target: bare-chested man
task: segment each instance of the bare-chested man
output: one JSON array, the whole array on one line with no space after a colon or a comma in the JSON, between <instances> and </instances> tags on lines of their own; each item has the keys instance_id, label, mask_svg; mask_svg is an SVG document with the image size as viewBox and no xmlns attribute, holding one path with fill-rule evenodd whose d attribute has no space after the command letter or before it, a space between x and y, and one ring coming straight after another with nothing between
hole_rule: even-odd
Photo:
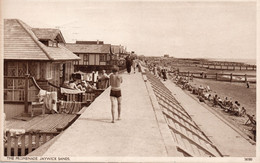
<instances>
[{"instance_id":1,"label":"bare-chested man","mask_svg":"<svg viewBox=\"0 0 260 163\"><path fill-rule=\"evenodd\" d=\"M112 122L113 124L114 122L114 116L115 112L116 102L117 100L118 108L118 120L120 120L121 108L121 99L122 101L121 92L121 86L120 88L122 81L123 81L121 76L118 73L119 69L116 65L114 68L113 66L112 72L113 72L110 76L110 80L111 90L110 94L111 104Z\"/></svg>"}]
</instances>

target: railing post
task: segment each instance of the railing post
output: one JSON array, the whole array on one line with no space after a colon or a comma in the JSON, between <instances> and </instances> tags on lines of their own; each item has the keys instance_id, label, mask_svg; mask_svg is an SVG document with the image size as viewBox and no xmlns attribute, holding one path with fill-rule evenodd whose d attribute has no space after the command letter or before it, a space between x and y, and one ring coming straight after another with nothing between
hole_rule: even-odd
<instances>
[{"instance_id":1,"label":"railing post","mask_svg":"<svg viewBox=\"0 0 260 163\"><path fill-rule=\"evenodd\" d=\"M232 78L233 76L231 72L230 77L230 82L232 82Z\"/></svg>"},{"instance_id":2,"label":"railing post","mask_svg":"<svg viewBox=\"0 0 260 163\"><path fill-rule=\"evenodd\" d=\"M11 134L8 130L6 134L7 134L7 156L11 156L11 145L12 141Z\"/></svg>"},{"instance_id":3,"label":"railing post","mask_svg":"<svg viewBox=\"0 0 260 163\"><path fill-rule=\"evenodd\" d=\"M216 80L218 80L218 73L216 73Z\"/></svg>"},{"instance_id":4,"label":"railing post","mask_svg":"<svg viewBox=\"0 0 260 163\"><path fill-rule=\"evenodd\" d=\"M25 135L24 133L21 137L21 156L25 156Z\"/></svg>"},{"instance_id":5,"label":"railing post","mask_svg":"<svg viewBox=\"0 0 260 163\"><path fill-rule=\"evenodd\" d=\"M247 82L247 74L245 74L245 82Z\"/></svg>"},{"instance_id":6,"label":"railing post","mask_svg":"<svg viewBox=\"0 0 260 163\"><path fill-rule=\"evenodd\" d=\"M26 74L25 77L25 94L24 103L24 107L25 113L28 113L28 91L29 87L28 89L29 85L29 74Z\"/></svg>"},{"instance_id":7,"label":"railing post","mask_svg":"<svg viewBox=\"0 0 260 163\"><path fill-rule=\"evenodd\" d=\"M16 135L15 132L13 137L14 139L14 156L18 156L18 139L19 135Z\"/></svg>"}]
</instances>

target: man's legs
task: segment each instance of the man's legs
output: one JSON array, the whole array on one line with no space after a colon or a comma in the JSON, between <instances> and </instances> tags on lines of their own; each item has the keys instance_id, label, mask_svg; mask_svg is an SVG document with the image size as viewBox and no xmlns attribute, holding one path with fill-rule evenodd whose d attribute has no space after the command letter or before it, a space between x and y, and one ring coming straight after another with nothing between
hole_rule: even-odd
<instances>
[{"instance_id":1,"label":"man's legs","mask_svg":"<svg viewBox=\"0 0 260 163\"><path fill-rule=\"evenodd\" d=\"M116 98L117 97L110 96L111 103L111 107L112 119L112 123L114 123L114 118L115 110L116 104L115 106Z\"/></svg>"},{"instance_id":2,"label":"man's legs","mask_svg":"<svg viewBox=\"0 0 260 163\"><path fill-rule=\"evenodd\" d=\"M121 105L122 97L118 97L120 98L117 98L118 106L118 120L122 119L120 118L121 114Z\"/></svg>"}]
</instances>

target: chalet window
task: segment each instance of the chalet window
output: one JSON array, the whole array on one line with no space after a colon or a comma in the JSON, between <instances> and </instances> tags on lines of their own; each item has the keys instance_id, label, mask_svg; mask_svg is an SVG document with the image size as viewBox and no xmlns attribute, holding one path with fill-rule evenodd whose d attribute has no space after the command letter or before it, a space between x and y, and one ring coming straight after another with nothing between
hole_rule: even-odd
<instances>
[{"instance_id":1,"label":"chalet window","mask_svg":"<svg viewBox=\"0 0 260 163\"><path fill-rule=\"evenodd\" d=\"M40 78L43 79L48 80L52 78L52 70L51 72L52 68L51 63L49 62L45 63L47 62L43 62L41 63L40 64L40 71L41 73Z\"/></svg>"},{"instance_id":2,"label":"chalet window","mask_svg":"<svg viewBox=\"0 0 260 163\"><path fill-rule=\"evenodd\" d=\"M88 55L83 55L83 63L84 65L88 65Z\"/></svg>"},{"instance_id":3,"label":"chalet window","mask_svg":"<svg viewBox=\"0 0 260 163\"><path fill-rule=\"evenodd\" d=\"M47 79L51 79L52 77L52 64L49 62L48 62L46 67L47 75Z\"/></svg>"},{"instance_id":4,"label":"chalet window","mask_svg":"<svg viewBox=\"0 0 260 163\"><path fill-rule=\"evenodd\" d=\"M25 75L27 71L26 66L27 68L26 64L28 63L24 62L8 62L7 65L7 76L11 76L15 77L14 76L18 77L18 76L22 77L25 76Z\"/></svg>"},{"instance_id":5,"label":"chalet window","mask_svg":"<svg viewBox=\"0 0 260 163\"><path fill-rule=\"evenodd\" d=\"M105 62L106 60L106 55L102 54L101 56L100 54L100 62Z\"/></svg>"},{"instance_id":6,"label":"chalet window","mask_svg":"<svg viewBox=\"0 0 260 163\"><path fill-rule=\"evenodd\" d=\"M49 43L47 42L49 41L43 40L39 40L46 46L48 46Z\"/></svg>"},{"instance_id":7,"label":"chalet window","mask_svg":"<svg viewBox=\"0 0 260 163\"><path fill-rule=\"evenodd\" d=\"M80 60L79 61L79 65L83 65L83 57L84 55L83 54L79 54Z\"/></svg>"},{"instance_id":8,"label":"chalet window","mask_svg":"<svg viewBox=\"0 0 260 163\"><path fill-rule=\"evenodd\" d=\"M39 69L39 62L28 62L28 70L31 77L32 75L35 79L39 79L39 74L40 76Z\"/></svg>"},{"instance_id":9,"label":"chalet window","mask_svg":"<svg viewBox=\"0 0 260 163\"><path fill-rule=\"evenodd\" d=\"M79 65L79 61L77 60L78 61L74 61L73 64L75 65ZM79 58L79 54L75 54L78 56Z\"/></svg>"}]
</instances>

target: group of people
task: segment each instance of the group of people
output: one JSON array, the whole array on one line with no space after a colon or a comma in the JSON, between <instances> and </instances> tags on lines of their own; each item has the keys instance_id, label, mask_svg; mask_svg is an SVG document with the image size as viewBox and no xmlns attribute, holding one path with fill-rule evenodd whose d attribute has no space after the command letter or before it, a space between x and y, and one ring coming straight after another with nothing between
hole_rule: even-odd
<instances>
[{"instance_id":1,"label":"group of people","mask_svg":"<svg viewBox=\"0 0 260 163\"><path fill-rule=\"evenodd\" d=\"M198 87L197 88L191 85L190 82L190 77L184 77L176 76L174 80L174 82L178 85L183 89L189 90L192 94L199 95L197 96L200 102L203 102L208 101L213 104L211 105L214 107L220 106L219 107L223 109L224 109L224 111L237 116L242 116L246 115L246 109L243 107L241 105L238 101L232 102L232 98L230 98L226 97L222 99L221 97L216 94L214 95L212 95L212 91L210 87L209 86L205 86L205 87L201 85Z\"/></svg>"},{"instance_id":2,"label":"group of people","mask_svg":"<svg viewBox=\"0 0 260 163\"><path fill-rule=\"evenodd\" d=\"M116 122L115 121L115 110L117 106L118 112L118 120L119 120L122 118L120 117L121 113L121 101L122 97L121 92L121 84L123 81L122 77L123 76L119 75L119 70L118 66L114 66L112 69L112 73L108 74L107 75L105 70L104 70L98 75L97 79L99 83L98 86L100 88L107 88L107 83L108 81L111 87L110 95L111 105L112 123ZM64 82L63 88L68 88L74 90L85 91L97 89L96 85L92 84L88 81L80 79L76 79L78 80L72 80L68 82Z\"/></svg>"},{"instance_id":3,"label":"group of people","mask_svg":"<svg viewBox=\"0 0 260 163\"><path fill-rule=\"evenodd\" d=\"M136 71L136 68L139 66L138 63L135 58L134 58L129 55L125 58L126 62L126 68L129 75L131 72L132 67L135 74Z\"/></svg>"},{"instance_id":4,"label":"group of people","mask_svg":"<svg viewBox=\"0 0 260 163\"><path fill-rule=\"evenodd\" d=\"M148 67L151 72L156 76L157 76L161 77L165 82L168 78L168 71L167 67L156 66L155 64L151 65L153 64L149 65L149 67Z\"/></svg>"},{"instance_id":5,"label":"group of people","mask_svg":"<svg viewBox=\"0 0 260 163\"><path fill-rule=\"evenodd\" d=\"M89 91L97 89L104 89L108 87L109 76L106 72L105 70L102 70L100 74L99 73L97 77L97 81L96 83L92 81L84 80L82 78L80 79L73 79L69 81L65 81L63 87L66 88L82 91Z\"/></svg>"}]
</instances>

